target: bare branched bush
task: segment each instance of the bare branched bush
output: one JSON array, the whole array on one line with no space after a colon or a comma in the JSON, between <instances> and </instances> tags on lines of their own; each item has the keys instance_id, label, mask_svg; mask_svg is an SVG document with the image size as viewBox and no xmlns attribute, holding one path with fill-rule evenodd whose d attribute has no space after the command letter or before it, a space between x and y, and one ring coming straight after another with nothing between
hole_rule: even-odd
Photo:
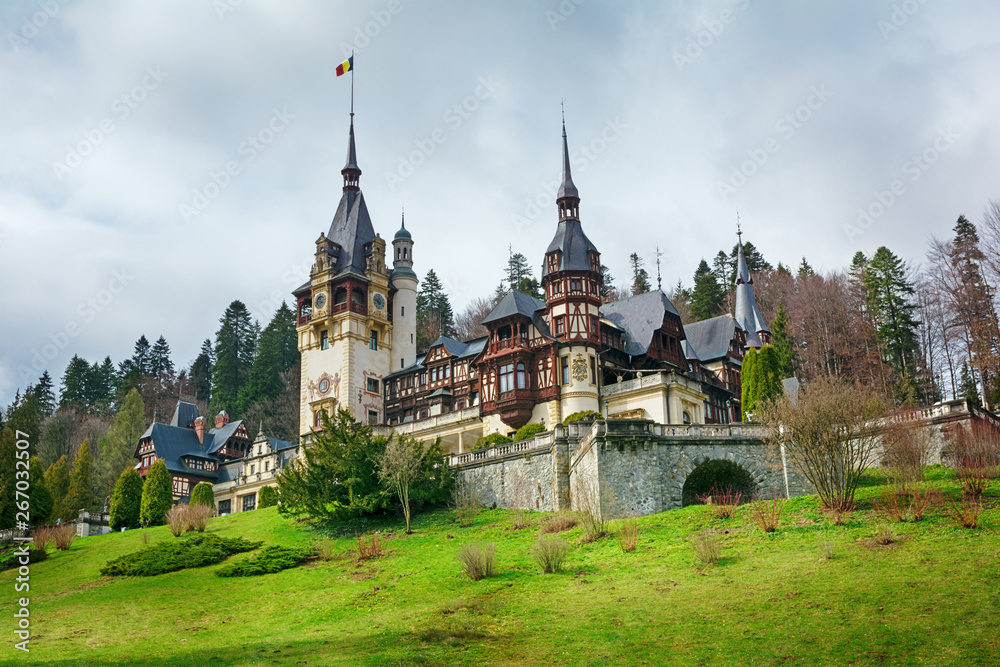
<instances>
[{"instance_id":1,"label":"bare branched bush","mask_svg":"<svg viewBox=\"0 0 1000 667\"><path fill-rule=\"evenodd\" d=\"M456 520L461 527L468 527L473 524L475 517L483 506L482 495L479 489L464 479L456 484L452 492L451 504L456 513Z\"/></svg>"},{"instance_id":2,"label":"bare branched bush","mask_svg":"<svg viewBox=\"0 0 1000 667\"><path fill-rule=\"evenodd\" d=\"M696 533L692 538L692 543L695 556L703 563L708 564L713 564L718 562L721 558L722 548L721 542L716 532L708 528L706 528Z\"/></svg>"},{"instance_id":3,"label":"bare branched bush","mask_svg":"<svg viewBox=\"0 0 1000 667\"><path fill-rule=\"evenodd\" d=\"M770 498L755 497L751 500L749 508L749 515L752 522L763 532L767 533L774 532L780 520L785 508L786 500L775 493Z\"/></svg>"},{"instance_id":4,"label":"bare branched bush","mask_svg":"<svg viewBox=\"0 0 1000 667\"><path fill-rule=\"evenodd\" d=\"M882 523L877 526L873 538L876 544L884 546L892 543L896 541L896 534L892 527L888 524Z\"/></svg>"},{"instance_id":5,"label":"bare branched bush","mask_svg":"<svg viewBox=\"0 0 1000 667\"><path fill-rule=\"evenodd\" d=\"M579 519L575 515L561 512L557 514L548 516L543 519L540 525L540 533L544 534L564 532L570 530L580 524Z\"/></svg>"},{"instance_id":6,"label":"bare branched bush","mask_svg":"<svg viewBox=\"0 0 1000 667\"><path fill-rule=\"evenodd\" d=\"M883 521L889 523L897 523L905 521L907 517L908 494L898 492L894 489L884 489L879 498L871 500L871 504L877 516Z\"/></svg>"},{"instance_id":7,"label":"bare branched bush","mask_svg":"<svg viewBox=\"0 0 1000 667\"><path fill-rule=\"evenodd\" d=\"M475 582L494 575L495 543L485 543L483 544L470 544L462 546L457 554L458 560L463 564L463 572Z\"/></svg>"},{"instance_id":8,"label":"bare branched bush","mask_svg":"<svg viewBox=\"0 0 1000 667\"><path fill-rule=\"evenodd\" d=\"M925 517L931 508L940 503L940 494L936 491L932 489L923 489L919 485L912 488L910 492L908 511L910 520L915 522L920 520Z\"/></svg>"},{"instance_id":9,"label":"bare branched bush","mask_svg":"<svg viewBox=\"0 0 1000 667\"><path fill-rule=\"evenodd\" d=\"M183 515L184 528L186 532L196 531L200 533L205 531L208 520L215 512L209 505L200 504L188 505L184 506Z\"/></svg>"},{"instance_id":10,"label":"bare branched bush","mask_svg":"<svg viewBox=\"0 0 1000 667\"><path fill-rule=\"evenodd\" d=\"M927 428L920 425L905 412L900 412L887 420L882 433L882 464L887 468L894 479L902 483L919 482L923 480L923 468L930 463L931 449L931 441Z\"/></svg>"},{"instance_id":11,"label":"bare branched bush","mask_svg":"<svg viewBox=\"0 0 1000 667\"><path fill-rule=\"evenodd\" d=\"M53 527L41 526L34 529L33 540L35 548L44 551L48 548L49 544L54 543Z\"/></svg>"},{"instance_id":12,"label":"bare branched bush","mask_svg":"<svg viewBox=\"0 0 1000 667\"><path fill-rule=\"evenodd\" d=\"M856 507L852 503L851 505L839 507L825 508L824 512L832 523L837 526L842 526L850 520Z\"/></svg>"},{"instance_id":13,"label":"bare branched bush","mask_svg":"<svg viewBox=\"0 0 1000 667\"><path fill-rule=\"evenodd\" d=\"M528 527L531 525L530 516L530 510L515 510L512 515L511 529L516 530L520 530Z\"/></svg>"},{"instance_id":14,"label":"bare branched bush","mask_svg":"<svg viewBox=\"0 0 1000 667\"><path fill-rule=\"evenodd\" d=\"M378 532L373 532L360 535L356 537L356 550L354 553L354 563L355 567L360 566L361 562L376 559L382 557L385 552L385 538Z\"/></svg>"},{"instance_id":15,"label":"bare branched bush","mask_svg":"<svg viewBox=\"0 0 1000 667\"><path fill-rule=\"evenodd\" d=\"M540 535L532 549L532 556L543 572L547 574L559 572L569 551L569 544L564 538L553 535Z\"/></svg>"},{"instance_id":16,"label":"bare branched bush","mask_svg":"<svg viewBox=\"0 0 1000 667\"><path fill-rule=\"evenodd\" d=\"M334 554L335 540L325 537L315 541L314 548L319 559L324 561L328 561L332 559Z\"/></svg>"},{"instance_id":17,"label":"bare branched bush","mask_svg":"<svg viewBox=\"0 0 1000 667\"><path fill-rule=\"evenodd\" d=\"M974 422L970 428L962 427L953 432L943 453L947 463L958 470L956 474L963 489L963 493L980 496L990 484L990 480L1000 477L1000 431L988 423Z\"/></svg>"},{"instance_id":18,"label":"bare branched bush","mask_svg":"<svg viewBox=\"0 0 1000 667\"><path fill-rule=\"evenodd\" d=\"M576 496L577 516L584 529L584 534L580 540L584 542L593 542L608 534L607 527L608 523L604 508L602 508L601 494L592 482L583 482L578 486ZM609 497L607 505L613 505Z\"/></svg>"},{"instance_id":19,"label":"bare branched bush","mask_svg":"<svg viewBox=\"0 0 1000 667\"><path fill-rule=\"evenodd\" d=\"M879 419L886 413L885 403L875 391L865 386L853 385L834 377L820 376L801 389L794 403L786 395L759 406L760 421L769 427L769 439L774 447L783 447L789 463L815 487L824 507L830 509L851 507L862 473L877 461L879 442L877 430Z\"/></svg>"},{"instance_id":20,"label":"bare branched bush","mask_svg":"<svg viewBox=\"0 0 1000 667\"><path fill-rule=\"evenodd\" d=\"M729 485L722 487L713 484L708 494L697 495L696 499L703 504L710 505L713 513L716 518L724 519L731 518L735 515L739 505L743 499L743 494Z\"/></svg>"},{"instance_id":21,"label":"bare branched bush","mask_svg":"<svg viewBox=\"0 0 1000 667\"><path fill-rule=\"evenodd\" d=\"M640 525L637 517L628 517L623 519L617 531L618 543L623 553L627 553L635 550L640 532Z\"/></svg>"},{"instance_id":22,"label":"bare branched bush","mask_svg":"<svg viewBox=\"0 0 1000 667\"><path fill-rule=\"evenodd\" d=\"M175 537L179 537L184 532L185 522L186 506L182 505L174 505L166 512L165 517L166 523L170 531Z\"/></svg>"},{"instance_id":23,"label":"bare branched bush","mask_svg":"<svg viewBox=\"0 0 1000 667\"><path fill-rule=\"evenodd\" d=\"M65 551L69 549L76 536L75 526L70 524L62 524L52 528L52 538L58 550Z\"/></svg>"},{"instance_id":24,"label":"bare branched bush","mask_svg":"<svg viewBox=\"0 0 1000 667\"><path fill-rule=\"evenodd\" d=\"M954 521L957 526L972 529L979 527L980 516L983 510L983 505L981 497L970 493L963 492L958 500L947 498L944 503L944 508L948 516Z\"/></svg>"}]
</instances>

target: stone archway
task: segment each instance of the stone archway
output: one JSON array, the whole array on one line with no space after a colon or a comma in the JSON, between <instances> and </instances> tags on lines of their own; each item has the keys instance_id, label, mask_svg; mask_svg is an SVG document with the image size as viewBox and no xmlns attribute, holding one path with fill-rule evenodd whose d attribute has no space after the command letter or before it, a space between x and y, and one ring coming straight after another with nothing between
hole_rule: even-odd
<instances>
[{"instance_id":1,"label":"stone archway","mask_svg":"<svg viewBox=\"0 0 1000 667\"><path fill-rule=\"evenodd\" d=\"M755 463L731 456L719 457L700 455L682 462L678 467L682 474L678 476L677 485L673 494L677 506L685 506L693 503L694 496L698 494L707 494L713 484L735 487L744 494L744 501L758 489L766 474Z\"/></svg>"}]
</instances>

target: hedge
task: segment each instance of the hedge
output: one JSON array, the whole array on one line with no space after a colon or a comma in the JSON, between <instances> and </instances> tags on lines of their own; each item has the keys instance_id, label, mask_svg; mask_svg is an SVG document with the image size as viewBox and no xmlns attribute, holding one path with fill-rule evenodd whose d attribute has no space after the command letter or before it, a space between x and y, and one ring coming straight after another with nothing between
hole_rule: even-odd
<instances>
[{"instance_id":1,"label":"hedge","mask_svg":"<svg viewBox=\"0 0 1000 667\"><path fill-rule=\"evenodd\" d=\"M513 442L524 440L532 437L536 434L546 430L544 425L539 423L529 423L518 429L513 438Z\"/></svg>"},{"instance_id":2,"label":"hedge","mask_svg":"<svg viewBox=\"0 0 1000 667\"><path fill-rule=\"evenodd\" d=\"M297 566L308 558L316 554L313 550L272 545L265 548L258 553L229 562L216 571L216 575L223 577L238 577L255 576L272 573Z\"/></svg>"},{"instance_id":3,"label":"hedge","mask_svg":"<svg viewBox=\"0 0 1000 667\"><path fill-rule=\"evenodd\" d=\"M218 563L230 555L252 551L260 547L263 542L257 541L249 541L242 538L225 538L212 534L199 534L180 541L163 541L109 561L100 569L103 576L153 576L183 569L201 567Z\"/></svg>"},{"instance_id":4,"label":"hedge","mask_svg":"<svg viewBox=\"0 0 1000 667\"><path fill-rule=\"evenodd\" d=\"M498 444L504 444L512 442L510 438L500 433L493 433L486 436L480 437L474 444L473 449L476 450L486 448Z\"/></svg>"}]
</instances>

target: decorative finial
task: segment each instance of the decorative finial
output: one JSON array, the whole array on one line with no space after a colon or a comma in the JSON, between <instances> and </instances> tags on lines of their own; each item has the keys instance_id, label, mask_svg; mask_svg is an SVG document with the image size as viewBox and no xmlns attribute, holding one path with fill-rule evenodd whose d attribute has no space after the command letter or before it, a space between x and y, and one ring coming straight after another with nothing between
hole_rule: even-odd
<instances>
[{"instance_id":1,"label":"decorative finial","mask_svg":"<svg viewBox=\"0 0 1000 667\"><path fill-rule=\"evenodd\" d=\"M657 275L658 291L662 292L661 267L660 258L662 254L657 246L655 250L656 258Z\"/></svg>"},{"instance_id":2,"label":"decorative finial","mask_svg":"<svg viewBox=\"0 0 1000 667\"><path fill-rule=\"evenodd\" d=\"M742 236L740 218L739 214L738 207L736 212L737 216L737 229L738 241L739 245L742 245Z\"/></svg>"},{"instance_id":3,"label":"decorative finial","mask_svg":"<svg viewBox=\"0 0 1000 667\"><path fill-rule=\"evenodd\" d=\"M405 206L404 204L401 208L401 226L404 230L405 228Z\"/></svg>"}]
</instances>

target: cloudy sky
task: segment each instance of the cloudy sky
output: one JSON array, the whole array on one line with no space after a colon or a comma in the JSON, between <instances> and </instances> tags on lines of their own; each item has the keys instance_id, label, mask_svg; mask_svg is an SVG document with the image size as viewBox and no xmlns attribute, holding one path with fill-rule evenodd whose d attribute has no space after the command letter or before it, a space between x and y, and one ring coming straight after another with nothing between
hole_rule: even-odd
<instances>
[{"instance_id":1,"label":"cloudy sky","mask_svg":"<svg viewBox=\"0 0 1000 667\"><path fill-rule=\"evenodd\" d=\"M387 239L396 231L404 205L420 274L433 267L443 279L456 310L498 285L509 246L539 264L557 223L553 194L560 167L560 99L564 101L583 225L616 278L625 283L630 252L638 251L654 276L654 248L661 248L664 286L690 281L698 261L734 244L737 208L747 235L772 263L797 264L804 254L817 269L837 270L857 252L885 245L918 264L930 235L946 235L960 212L978 221L988 199L1000 197L995 157L1000 153L1000 3L932 1L636 3L559 0L484 2L377 0L373 2L259 2L234 0L102 2L44 0L0 4L0 90L0 404L47 368L58 381L71 355L122 361L140 335L167 337L179 365L188 365L230 301L241 298L262 321L307 275L315 238L327 227L339 200L350 104L350 77L335 77L335 66L354 49L356 130L362 185L376 228Z\"/></svg>"}]
</instances>

